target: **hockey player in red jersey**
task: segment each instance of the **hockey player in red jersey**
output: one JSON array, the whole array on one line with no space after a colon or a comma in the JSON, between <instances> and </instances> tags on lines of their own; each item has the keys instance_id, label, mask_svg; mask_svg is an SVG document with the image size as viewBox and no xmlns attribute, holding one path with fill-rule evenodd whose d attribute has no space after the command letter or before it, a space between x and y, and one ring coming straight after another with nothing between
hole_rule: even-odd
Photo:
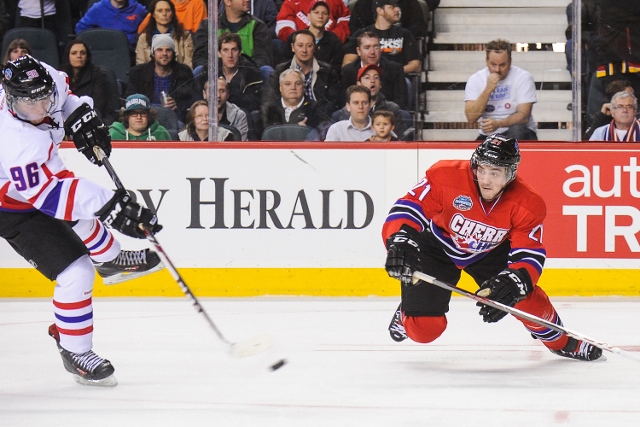
<instances>
[{"instance_id":1,"label":"hockey player in red jersey","mask_svg":"<svg viewBox=\"0 0 640 427\"><path fill-rule=\"evenodd\" d=\"M99 147L108 155L112 148L107 129L91 107L70 92L65 75L25 54L2 68L2 89L0 93L0 127L4 136L0 141L0 236L43 275L56 283L53 294L55 322L49 329L50 336L54 337L65 368L82 384L115 386L117 382L113 375L114 369L110 362L92 352L93 322L92 291L96 268L109 267L101 273L110 277L118 273L125 264L133 270L139 261L118 263L120 247L105 226L132 237L145 238L140 225L155 233L161 229L154 213L134 202L124 190L113 191L76 176L66 168L58 153L58 145L66 134L72 137L77 149L95 164L101 164L94 151L94 147Z\"/></svg>"},{"instance_id":2,"label":"hockey player in red jersey","mask_svg":"<svg viewBox=\"0 0 640 427\"><path fill-rule=\"evenodd\" d=\"M392 207L384 224L382 234L388 253L385 267L389 275L401 281L401 302L389 327L391 338L398 342L408 338L420 343L429 343L438 338L446 328L451 292L425 282L412 285L412 272L422 271L444 282L458 284L462 269L469 274L488 298L532 314L558 325L563 325L547 295L537 284L547 257L542 238L546 208L543 199L516 174L521 159L517 140L495 134L486 138L476 149L470 161L439 161L426 171L425 177ZM579 360L592 361L601 358L602 349L525 320L519 319L534 338L538 339L554 354ZM484 322L497 322L507 315L503 311L478 303Z\"/></svg>"}]
</instances>

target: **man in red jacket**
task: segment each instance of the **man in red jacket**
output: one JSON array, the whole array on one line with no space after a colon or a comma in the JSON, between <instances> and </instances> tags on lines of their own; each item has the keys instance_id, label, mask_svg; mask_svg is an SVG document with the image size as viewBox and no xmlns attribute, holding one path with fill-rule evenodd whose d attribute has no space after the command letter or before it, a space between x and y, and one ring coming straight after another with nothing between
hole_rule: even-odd
<instances>
[{"instance_id":1,"label":"man in red jacket","mask_svg":"<svg viewBox=\"0 0 640 427\"><path fill-rule=\"evenodd\" d=\"M350 12L342 0L285 0L281 7L277 17L276 30L276 34L281 41L286 42L290 34L298 30L309 28L310 24L307 14L319 3L323 3L327 6L330 12L330 19L326 25L325 29L332 32L338 36L342 43L344 44L350 34L349 26Z\"/></svg>"}]
</instances>

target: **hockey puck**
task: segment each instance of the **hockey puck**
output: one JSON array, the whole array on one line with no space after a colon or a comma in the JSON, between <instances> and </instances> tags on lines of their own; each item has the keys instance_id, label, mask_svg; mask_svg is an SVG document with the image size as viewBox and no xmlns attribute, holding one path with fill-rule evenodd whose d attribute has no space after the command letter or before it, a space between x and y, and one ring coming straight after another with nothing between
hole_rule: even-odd
<instances>
[{"instance_id":1,"label":"hockey puck","mask_svg":"<svg viewBox=\"0 0 640 427\"><path fill-rule=\"evenodd\" d=\"M271 371L275 371L279 369L287 363L285 359L282 359L270 366Z\"/></svg>"}]
</instances>

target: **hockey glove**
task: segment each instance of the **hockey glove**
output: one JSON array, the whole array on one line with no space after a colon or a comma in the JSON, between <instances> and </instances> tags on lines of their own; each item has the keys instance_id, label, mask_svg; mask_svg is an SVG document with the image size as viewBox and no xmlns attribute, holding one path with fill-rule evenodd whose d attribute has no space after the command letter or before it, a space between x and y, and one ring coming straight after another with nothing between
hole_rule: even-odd
<instances>
[{"instance_id":1,"label":"hockey glove","mask_svg":"<svg viewBox=\"0 0 640 427\"><path fill-rule=\"evenodd\" d=\"M102 164L92 149L96 146L100 147L108 157L111 151L111 138L107 128L102 121L97 115L95 110L91 108L88 104L84 103L71 114L64 123L65 132L67 136L71 136L78 151L85 155L91 162L98 165Z\"/></svg>"},{"instance_id":2,"label":"hockey glove","mask_svg":"<svg viewBox=\"0 0 640 427\"><path fill-rule=\"evenodd\" d=\"M484 282L476 294L511 307L526 298L533 290L533 286L529 275L526 270L522 269L517 270L511 269L506 269L494 277ZM505 317L507 313L499 309L477 302L476 306L480 307L479 314L483 317L483 321L489 323L493 323L498 321Z\"/></svg>"},{"instance_id":3,"label":"hockey glove","mask_svg":"<svg viewBox=\"0 0 640 427\"><path fill-rule=\"evenodd\" d=\"M156 215L152 213L149 209L141 206L137 203L132 201L130 196L126 191L121 189L116 191L111 200L103 207L96 214L103 223L110 228L115 229L128 236L142 239L146 237L140 226L143 226L154 235L161 230L162 226L158 224Z\"/></svg>"},{"instance_id":4,"label":"hockey glove","mask_svg":"<svg viewBox=\"0 0 640 427\"><path fill-rule=\"evenodd\" d=\"M401 230L393 234L387 239L386 244L388 251L385 267L390 277L398 279L406 286L412 286L412 275L414 271L418 271L421 267L420 252L419 246L417 242L417 232L406 225Z\"/></svg>"}]
</instances>

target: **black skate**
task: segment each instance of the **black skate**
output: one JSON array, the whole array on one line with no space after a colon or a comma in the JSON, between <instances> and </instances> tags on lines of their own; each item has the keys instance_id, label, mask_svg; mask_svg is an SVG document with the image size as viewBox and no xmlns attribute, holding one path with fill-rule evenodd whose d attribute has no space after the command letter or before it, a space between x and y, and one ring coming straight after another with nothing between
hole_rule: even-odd
<instances>
[{"instance_id":1,"label":"black skate","mask_svg":"<svg viewBox=\"0 0 640 427\"><path fill-rule=\"evenodd\" d=\"M109 262L99 263L94 263L97 272L103 279L104 284L109 285L119 283L146 275L161 270L164 266L156 252L147 249L141 250L121 250L118 256L113 260Z\"/></svg>"},{"instance_id":2,"label":"black skate","mask_svg":"<svg viewBox=\"0 0 640 427\"><path fill-rule=\"evenodd\" d=\"M73 375L74 379L78 384L87 385L113 387L118 384L117 380L113 375L115 369L109 361L98 356L91 350L81 354L73 353L62 348L59 342L59 333L54 323L49 328L49 335L55 339L65 369Z\"/></svg>"},{"instance_id":3,"label":"black skate","mask_svg":"<svg viewBox=\"0 0 640 427\"><path fill-rule=\"evenodd\" d=\"M606 360L606 357L602 356L602 349L583 341L579 341L569 336L567 343L563 349L559 350L549 350L554 354L565 357L585 361Z\"/></svg>"},{"instance_id":4,"label":"black skate","mask_svg":"<svg viewBox=\"0 0 640 427\"><path fill-rule=\"evenodd\" d=\"M408 338L404 326L402 322L401 303L397 309L388 328L390 335L393 340L397 342L401 342Z\"/></svg>"}]
</instances>

